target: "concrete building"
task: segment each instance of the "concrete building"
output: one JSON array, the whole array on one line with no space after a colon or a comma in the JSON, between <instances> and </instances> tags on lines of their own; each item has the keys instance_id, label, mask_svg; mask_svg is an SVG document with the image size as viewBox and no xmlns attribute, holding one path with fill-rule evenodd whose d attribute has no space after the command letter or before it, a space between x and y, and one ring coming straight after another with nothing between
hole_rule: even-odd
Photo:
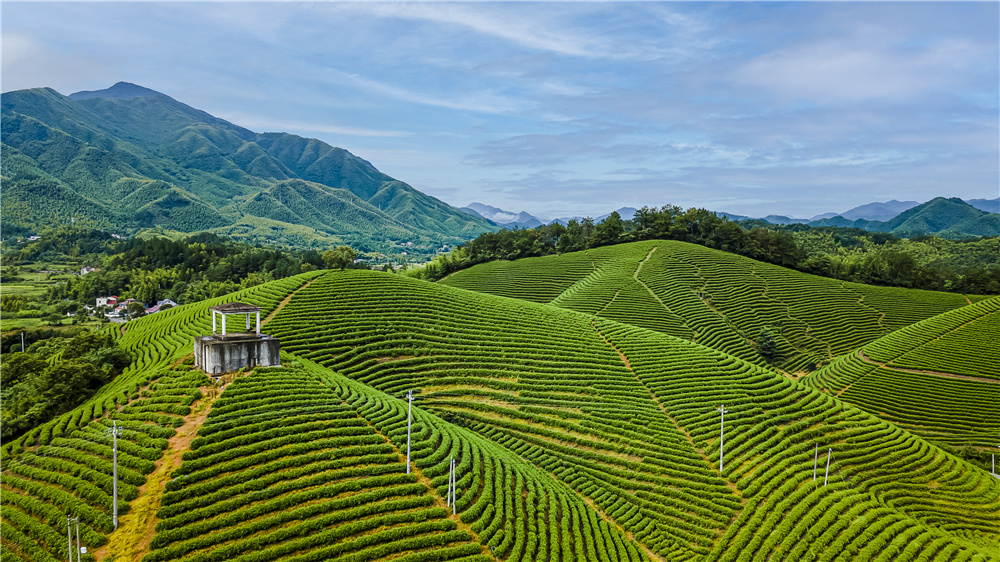
<instances>
[{"instance_id":1,"label":"concrete building","mask_svg":"<svg viewBox=\"0 0 1000 562\"><path fill-rule=\"evenodd\" d=\"M211 307L213 331L211 336L199 336L194 338L194 350L195 366L212 375L216 375L246 367L267 366L280 366L280 341L260 332L260 313L263 308L241 303L233 302ZM243 315L245 321L242 326L238 322L236 327L244 327L246 331L227 332L227 317ZM251 315L256 317L256 331L251 331Z\"/></svg>"}]
</instances>

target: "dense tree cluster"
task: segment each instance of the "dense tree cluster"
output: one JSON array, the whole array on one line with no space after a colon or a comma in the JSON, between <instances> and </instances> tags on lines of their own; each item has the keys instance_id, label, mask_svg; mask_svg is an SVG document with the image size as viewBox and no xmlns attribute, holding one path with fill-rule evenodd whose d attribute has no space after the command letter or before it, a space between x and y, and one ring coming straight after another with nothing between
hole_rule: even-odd
<instances>
[{"instance_id":1,"label":"dense tree cluster","mask_svg":"<svg viewBox=\"0 0 1000 562\"><path fill-rule=\"evenodd\" d=\"M120 240L100 231L67 228L45 234L42 239L4 256L5 266L68 257L92 262L99 270L53 286L47 296L49 302L73 301L94 306L97 297L112 295L133 298L149 305L166 298L182 304L223 295L239 289L325 267L321 254L315 250L292 252L248 246L205 232L180 240L157 237L152 238ZM23 309L28 303L11 301L2 303L5 309Z\"/></svg>"},{"instance_id":2,"label":"dense tree cluster","mask_svg":"<svg viewBox=\"0 0 1000 562\"><path fill-rule=\"evenodd\" d=\"M9 351L0 355L0 384L2 395L0 399L1 437L6 440L19 434L75 407L118 374L131 362L128 354L107 334L84 331L70 337L62 337L67 333L51 333L52 337L37 339L21 353L19 343L13 344Z\"/></svg>"},{"instance_id":3,"label":"dense tree cluster","mask_svg":"<svg viewBox=\"0 0 1000 562\"><path fill-rule=\"evenodd\" d=\"M624 220L616 211L596 225L590 218L580 221L572 220L565 226L555 223L532 229L503 230L484 234L411 274L430 280L437 280L455 271L480 263L497 260L507 260L569 252L633 241L660 239L689 242L775 264L837 279L873 284L983 294L1000 294L1000 263L964 263L960 254L975 242L934 241L951 245L943 250L945 258L926 264L920 264L911 251L913 245L890 234L867 232L861 229L829 227L814 228L804 225L775 226L761 221L733 222L708 210L667 205L659 208L642 207L631 220ZM993 239L984 239L984 246L992 246Z\"/></svg>"}]
</instances>

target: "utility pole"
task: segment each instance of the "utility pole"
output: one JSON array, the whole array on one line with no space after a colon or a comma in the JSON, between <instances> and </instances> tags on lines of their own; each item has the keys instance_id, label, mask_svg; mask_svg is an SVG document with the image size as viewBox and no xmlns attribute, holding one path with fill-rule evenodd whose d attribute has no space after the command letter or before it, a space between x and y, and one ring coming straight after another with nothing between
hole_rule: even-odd
<instances>
[{"instance_id":1,"label":"utility pole","mask_svg":"<svg viewBox=\"0 0 1000 562\"><path fill-rule=\"evenodd\" d=\"M453 516L457 513L457 465L454 455L450 459L449 469L448 490L446 496L446 502L452 509Z\"/></svg>"},{"instance_id":2,"label":"utility pole","mask_svg":"<svg viewBox=\"0 0 1000 562\"><path fill-rule=\"evenodd\" d=\"M451 505L452 479L453 471L452 473L454 458L450 456L449 464L448 481L447 485L446 498L446 505L450 507Z\"/></svg>"},{"instance_id":3,"label":"utility pole","mask_svg":"<svg viewBox=\"0 0 1000 562\"><path fill-rule=\"evenodd\" d=\"M77 562L81 562L81 556L82 550L80 546L80 533L79 520L79 516L74 519L76 524L76 540Z\"/></svg>"},{"instance_id":4,"label":"utility pole","mask_svg":"<svg viewBox=\"0 0 1000 562\"><path fill-rule=\"evenodd\" d=\"M724 437L724 414L728 412L723 404L718 410L721 414L720 419L720 445L719 468L720 474L722 474L723 470Z\"/></svg>"},{"instance_id":5,"label":"utility pole","mask_svg":"<svg viewBox=\"0 0 1000 562\"><path fill-rule=\"evenodd\" d=\"M71 522L72 518L67 515L67 528L68 550L68 561L72 562L73 559L72 554L72 541Z\"/></svg>"},{"instance_id":6,"label":"utility pole","mask_svg":"<svg viewBox=\"0 0 1000 562\"><path fill-rule=\"evenodd\" d=\"M411 457L411 443L412 413L413 392L411 389L407 394L408 407L407 424L407 447L406 470L407 475L411 473L411 467L410 463Z\"/></svg>"},{"instance_id":7,"label":"utility pole","mask_svg":"<svg viewBox=\"0 0 1000 562\"><path fill-rule=\"evenodd\" d=\"M817 477L818 459L818 442L815 447L814 462L814 476L813 480L816 481Z\"/></svg>"},{"instance_id":8,"label":"utility pole","mask_svg":"<svg viewBox=\"0 0 1000 562\"><path fill-rule=\"evenodd\" d=\"M832 454L832 448L828 449L828 456L826 468L826 471L824 479L824 487L828 486L827 485L830 462Z\"/></svg>"},{"instance_id":9,"label":"utility pole","mask_svg":"<svg viewBox=\"0 0 1000 562\"><path fill-rule=\"evenodd\" d=\"M117 439L122 433L122 427L117 425L117 421L113 419L113 427L108 429L108 431L111 435L113 440L113 526L116 530L118 526L118 513L117 482Z\"/></svg>"},{"instance_id":10,"label":"utility pole","mask_svg":"<svg viewBox=\"0 0 1000 562\"><path fill-rule=\"evenodd\" d=\"M21 335L21 353L25 352L25 338L23 329L20 335Z\"/></svg>"}]
</instances>

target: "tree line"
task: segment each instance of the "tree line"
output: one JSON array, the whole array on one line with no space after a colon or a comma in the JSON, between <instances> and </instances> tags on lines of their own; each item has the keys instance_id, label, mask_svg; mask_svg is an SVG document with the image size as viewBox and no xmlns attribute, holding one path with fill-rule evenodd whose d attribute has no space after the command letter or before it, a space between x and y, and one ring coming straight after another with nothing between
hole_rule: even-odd
<instances>
[{"instance_id":1,"label":"tree line","mask_svg":"<svg viewBox=\"0 0 1000 562\"><path fill-rule=\"evenodd\" d=\"M673 205L659 207L643 207L629 220L624 220L617 211L595 225L593 219L571 220L565 226L555 223L530 229L516 229L485 233L420 269L412 270L407 274L429 280L438 280L456 271L484 262L558 254L629 242L658 239L683 241L822 276L863 283L978 294L1000 294L1000 263L961 264L957 255L963 251L963 242L946 241L954 259L946 255L938 263L923 265L910 253L904 241L888 233L870 232L855 228L821 227L815 228L800 224L780 226L758 221L731 221L705 209L691 208L685 210ZM821 247L814 243L820 236L828 243Z\"/></svg>"}]
</instances>

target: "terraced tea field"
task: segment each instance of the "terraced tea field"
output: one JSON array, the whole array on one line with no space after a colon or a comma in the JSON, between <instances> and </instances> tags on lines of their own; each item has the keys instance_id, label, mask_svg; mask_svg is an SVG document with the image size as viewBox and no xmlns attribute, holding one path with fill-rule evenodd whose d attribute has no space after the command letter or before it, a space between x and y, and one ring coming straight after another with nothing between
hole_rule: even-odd
<instances>
[{"instance_id":1,"label":"terraced tea field","mask_svg":"<svg viewBox=\"0 0 1000 562\"><path fill-rule=\"evenodd\" d=\"M861 285L811 275L692 244L673 241L650 241L611 246L562 255L483 264L458 272L442 280L441 284L553 305L659 331L723 351L757 364L765 365L754 344L762 329L769 328L778 336L776 366L789 372L807 372L901 327L968 304L967 298L956 294Z\"/></svg>"},{"instance_id":2,"label":"terraced tea field","mask_svg":"<svg viewBox=\"0 0 1000 562\"><path fill-rule=\"evenodd\" d=\"M936 447L916 434L773 371L700 344L708 330L681 337L555 306L478 293L389 274L348 270L304 275L130 322L119 341L137 357L133 366L82 407L3 447L3 530L0 543L3 560L66 560L65 516L79 514L92 559L153 562L228 560L472 561L863 560L1000 561L1000 479ZM188 367L192 335L210 330L209 306L235 300L257 304L269 311L265 331L282 339L283 367L229 375L224 390ZM114 420L128 425L119 449L121 505L129 507L117 532L109 526L106 427ZM622 266L656 305L676 279L658 281ZM571 300L590 291L579 279L558 292L558 299ZM409 449L406 392L415 391ZM456 459L454 504L447 495L451 459ZM662 249L640 248L644 270ZM720 459L720 413L725 406L725 455ZM828 474L822 452L831 450Z\"/></svg>"},{"instance_id":3,"label":"terraced tea field","mask_svg":"<svg viewBox=\"0 0 1000 562\"><path fill-rule=\"evenodd\" d=\"M961 447L968 446L994 449L1000 434L1000 340L1000 297L995 297L908 326L877 340L823 368L805 380L805 384L841 398L930 440Z\"/></svg>"},{"instance_id":4,"label":"terraced tea field","mask_svg":"<svg viewBox=\"0 0 1000 562\"><path fill-rule=\"evenodd\" d=\"M810 554L830 560L845 556L889 560L904 552L961 558L997 554L991 545L1000 530L1000 481L924 442L918 437L832 398L733 357L637 327L528 302L485 296L387 275L350 271L322 277L300 293L274 318L273 329L295 355L311 359L362 384L399 397L408 389L419 390L417 404L444 420L470 430L546 472L619 528L650 557L668 559L800 558ZM812 480L815 447L833 450L830 487ZM728 406L724 471L718 475L718 405Z\"/></svg>"}]
</instances>

